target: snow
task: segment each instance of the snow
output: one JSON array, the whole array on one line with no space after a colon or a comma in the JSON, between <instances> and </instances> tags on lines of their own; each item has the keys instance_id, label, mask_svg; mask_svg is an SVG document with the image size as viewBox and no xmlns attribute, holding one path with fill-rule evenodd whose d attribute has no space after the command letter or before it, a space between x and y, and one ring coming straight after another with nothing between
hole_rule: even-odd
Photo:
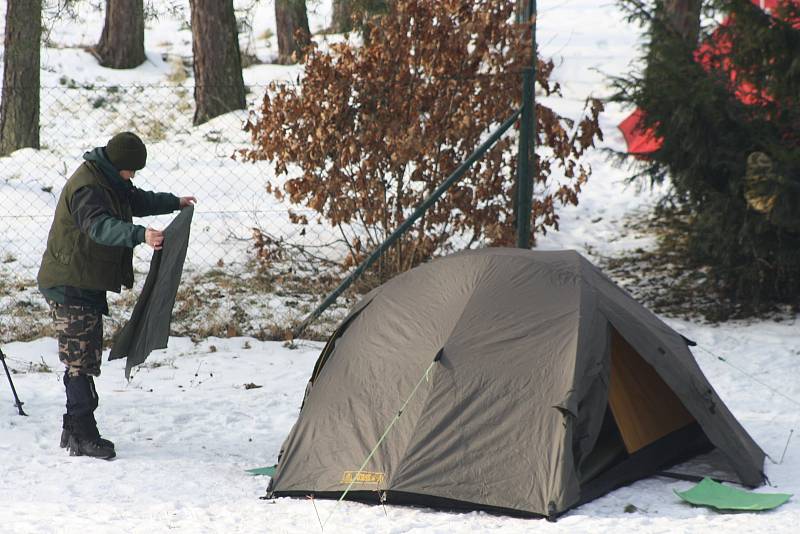
<instances>
[{"instance_id":1,"label":"snow","mask_svg":"<svg viewBox=\"0 0 800 534\"><path fill-rule=\"evenodd\" d=\"M18 417L3 376L0 391L3 399L0 420L0 494L5 499L0 515L3 532L316 532L319 528L315 505L323 521L330 515L325 532L588 532L629 530L640 532L705 532L712 528L733 532L765 531L792 532L799 515L795 498L774 512L755 514L721 514L683 504L671 491L690 488L690 483L653 478L637 482L572 511L555 523L474 513L457 513L393 506L382 507L319 500L285 499L262 501L268 479L248 475L244 469L273 464L279 447L298 413L302 392L322 344L305 342L295 349L246 338L210 338L197 343L185 338L172 338L168 349L155 352L126 384L123 361L104 362L103 375L96 381L101 402L98 418L102 433L116 442L118 458L109 462L69 456L58 447L63 396L54 339L4 345L10 367L23 371L12 376L29 418ZM799 354L794 339L797 325L757 324L709 328L673 321L674 327L791 398L800 397L794 366ZM695 350L699 362L723 398L749 432L776 462L780 459L790 428L798 428L797 406L707 354ZM800 448L794 439L781 466L766 462L767 474L775 488L763 487L757 491L800 492ZM25 371L42 362L52 370L41 372ZM630 503L638 509L632 514L623 511ZM251 382L262 387L245 389Z\"/></svg>"},{"instance_id":2,"label":"snow","mask_svg":"<svg viewBox=\"0 0 800 534\"><path fill-rule=\"evenodd\" d=\"M672 493L692 484L660 478L645 479L573 510L554 523L477 513L454 513L417 508L295 499L262 500L268 478L249 476L244 469L272 464L297 415L302 395L321 344L301 341L296 348L247 338L170 339L169 348L154 353L127 383L122 361L106 362L96 387L102 400L98 415L101 432L117 444L118 458L109 462L69 456L58 447L64 398L54 338L2 346L28 417L18 417L5 377L0 375L0 531L16 533L65 532L319 532L319 518L329 518L325 532L447 533L456 532L797 532L800 518L799 496L773 512L722 514L685 504ZM693 351L704 372L733 413L771 458L764 467L772 485L757 490L800 494L800 435L787 442L791 431L800 432L800 382L797 371L800 352L797 321L756 321L709 325L668 318L666 322L700 345ZM620 74L628 68L639 39L637 29L626 25L614 4L580 0L539 2L538 38L544 55L554 57L566 99L556 105L564 114L577 115L587 95L607 95L605 74ZM190 55L191 47L185 24L187 1L152 2L160 17L147 23L148 62L133 71L109 71L74 46L93 42L99 34L103 16L84 1L76 4L80 19L53 21L49 36L52 45L43 49L43 83L55 85L63 74L81 83L160 83L172 70L161 54ZM587 254L610 255L653 243L649 237L627 234L621 226L625 216L651 208L661 191L625 186L626 169L616 169L598 151L589 158L595 171L580 198L580 205L561 210L561 229L539 239L541 249L575 248ZM298 68L258 65L244 70L247 84L296 78ZM611 105L602 116L606 147L621 148L623 139L615 127L628 111ZM261 2L251 18L254 37L274 27L271 2ZM329 17L329 3L313 3L312 29L324 28ZM242 45L266 60L274 53L274 45L248 43ZM186 134L201 136L208 131L201 128ZM626 505L635 505L635 512L625 513ZM236 1L240 8L253 2Z\"/></svg>"}]
</instances>

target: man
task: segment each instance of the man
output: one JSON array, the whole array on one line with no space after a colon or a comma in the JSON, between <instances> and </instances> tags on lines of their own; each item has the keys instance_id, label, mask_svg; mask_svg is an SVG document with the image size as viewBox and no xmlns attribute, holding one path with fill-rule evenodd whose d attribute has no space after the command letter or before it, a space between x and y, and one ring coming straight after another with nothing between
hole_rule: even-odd
<instances>
[{"instance_id":1,"label":"man","mask_svg":"<svg viewBox=\"0 0 800 534\"><path fill-rule=\"evenodd\" d=\"M106 459L115 457L114 443L100 437L94 413L99 401L93 378L100 375L103 336L102 315L109 315L106 291L120 292L122 285L130 289L133 284L133 248L144 242L155 250L162 248L164 238L161 231L133 224L131 218L169 213L195 203L195 196L177 197L168 193L155 193L138 189L131 184L135 173L146 165L147 149L138 136L129 131L113 136L106 145L83 154L84 161L66 183L59 198L38 276L38 286L50 305L58 338L59 358L66 366L63 380L67 398L60 446L69 450L71 455L83 455Z\"/></svg>"}]
</instances>

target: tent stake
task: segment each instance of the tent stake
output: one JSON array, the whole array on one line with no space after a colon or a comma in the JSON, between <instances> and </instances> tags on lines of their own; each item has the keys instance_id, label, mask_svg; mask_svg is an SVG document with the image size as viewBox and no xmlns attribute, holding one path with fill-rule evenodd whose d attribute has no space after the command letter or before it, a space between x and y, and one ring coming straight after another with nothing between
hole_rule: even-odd
<instances>
[{"instance_id":1,"label":"tent stake","mask_svg":"<svg viewBox=\"0 0 800 534\"><path fill-rule=\"evenodd\" d=\"M794 429L791 429L788 436L787 441L780 460L777 464L782 464L784 460L785 455L788 449L789 444L794 431Z\"/></svg>"}]
</instances>

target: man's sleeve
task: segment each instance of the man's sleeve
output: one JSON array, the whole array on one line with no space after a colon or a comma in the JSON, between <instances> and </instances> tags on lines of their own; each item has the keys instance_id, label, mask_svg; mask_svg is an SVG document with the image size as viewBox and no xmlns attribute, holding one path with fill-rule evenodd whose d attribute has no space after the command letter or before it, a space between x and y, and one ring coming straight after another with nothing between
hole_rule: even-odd
<instances>
[{"instance_id":1,"label":"man's sleeve","mask_svg":"<svg viewBox=\"0 0 800 534\"><path fill-rule=\"evenodd\" d=\"M139 217L155 215L167 214L180 209L180 199L174 195L167 193L157 193L146 191L133 187L130 191L130 199L133 215Z\"/></svg>"},{"instance_id":2,"label":"man's sleeve","mask_svg":"<svg viewBox=\"0 0 800 534\"><path fill-rule=\"evenodd\" d=\"M145 241L145 227L126 222L113 216L109 200L101 187L91 186L83 186L73 194L69 207L78 228L99 244L107 246L123 246L131 248Z\"/></svg>"}]
</instances>

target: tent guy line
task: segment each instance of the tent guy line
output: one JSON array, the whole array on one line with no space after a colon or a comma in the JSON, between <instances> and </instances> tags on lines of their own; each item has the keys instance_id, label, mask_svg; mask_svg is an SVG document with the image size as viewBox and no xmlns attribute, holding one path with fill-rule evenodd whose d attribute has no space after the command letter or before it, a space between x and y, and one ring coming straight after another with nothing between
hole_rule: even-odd
<instances>
[{"instance_id":1,"label":"tent guy line","mask_svg":"<svg viewBox=\"0 0 800 534\"><path fill-rule=\"evenodd\" d=\"M800 407L800 401L797 400L789 396L777 389L762 381L746 371L730 362L729 360L699 345L697 347L715 358L735 369L753 381L761 385L777 395L781 396L798 407Z\"/></svg>"},{"instance_id":2,"label":"tent guy line","mask_svg":"<svg viewBox=\"0 0 800 534\"><path fill-rule=\"evenodd\" d=\"M784 398L800 408L800 402L782 392L757 378L753 375L733 364L727 359L699 345L697 347L708 354L738 371L754 382L760 384L771 392ZM765 455L773 464L778 465L782 464L795 428L799 419L797 417L794 423L790 428L784 448L779 461L775 461L769 453Z\"/></svg>"},{"instance_id":3,"label":"tent guy line","mask_svg":"<svg viewBox=\"0 0 800 534\"><path fill-rule=\"evenodd\" d=\"M429 381L429 374L433 367L440 360L442 353L441 349L427 368L401 407L387 427L378 441L353 477L351 481L341 496L336 503L326 519L321 526L324 530L324 526L336 510L339 504L346 496L358 479L359 475L363 472L366 466L380 446L394 425L402 415L408 404L415 395L423 381Z\"/></svg>"}]
</instances>

